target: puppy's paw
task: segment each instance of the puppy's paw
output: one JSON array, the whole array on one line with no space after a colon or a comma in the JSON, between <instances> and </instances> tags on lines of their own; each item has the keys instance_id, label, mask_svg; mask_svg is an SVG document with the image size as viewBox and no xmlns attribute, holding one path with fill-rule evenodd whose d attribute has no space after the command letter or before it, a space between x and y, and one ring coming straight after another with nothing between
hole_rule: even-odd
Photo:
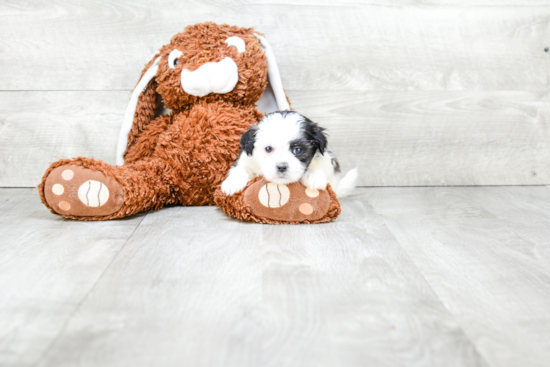
<instances>
[{"instance_id":1,"label":"puppy's paw","mask_svg":"<svg viewBox=\"0 0 550 367\"><path fill-rule=\"evenodd\" d=\"M328 180L325 173L321 171L313 170L308 170L304 175L301 180L304 186L311 190L323 190L327 188Z\"/></svg>"},{"instance_id":2,"label":"puppy's paw","mask_svg":"<svg viewBox=\"0 0 550 367\"><path fill-rule=\"evenodd\" d=\"M231 196L240 191L246 186L249 180L249 175L245 172L233 171L235 172L230 172L229 176L224 180L221 186L221 190L225 195Z\"/></svg>"}]
</instances>

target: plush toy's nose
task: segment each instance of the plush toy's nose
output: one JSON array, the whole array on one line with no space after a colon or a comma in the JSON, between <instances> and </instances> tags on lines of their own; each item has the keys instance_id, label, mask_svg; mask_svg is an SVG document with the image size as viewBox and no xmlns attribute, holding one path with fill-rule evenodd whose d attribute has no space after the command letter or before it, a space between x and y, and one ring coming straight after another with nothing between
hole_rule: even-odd
<instances>
[{"instance_id":1,"label":"plush toy's nose","mask_svg":"<svg viewBox=\"0 0 550 367\"><path fill-rule=\"evenodd\" d=\"M286 172L287 168L288 168L288 164L286 163L278 163L277 165L276 163L277 170L282 173Z\"/></svg>"},{"instance_id":2,"label":"plush toy's nose","mask_svg":"<svg viewBox=\"0 0 550 367\"><path fill-rule=\"evenodd\" d=\"M202 97L212 93L225 94L233 90L238 81L238 67L234 60L230 57L226 57L218 62L211 62L203 64L199 68L192 72L183 68L181 75L181 84L184 91L189 94L195 96Z\"/></svg>"}]
</instances>

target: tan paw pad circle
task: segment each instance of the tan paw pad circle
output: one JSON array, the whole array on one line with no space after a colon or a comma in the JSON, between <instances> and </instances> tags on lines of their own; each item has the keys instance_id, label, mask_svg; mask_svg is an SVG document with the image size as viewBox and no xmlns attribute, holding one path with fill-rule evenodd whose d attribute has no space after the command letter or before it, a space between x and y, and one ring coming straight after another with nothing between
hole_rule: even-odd
<instances>
[{"instance_id":1,"label":"tan paw pad circle","mask_svg":"<svg viewBox=\"0 0 550 367\"><path fill-rule=\"evenodd\" d=\"M108 201L109 197L109 191L107 187L103 183L96 181L92 180L88 180L80 186L78 192L78 196L81 202L85 205L89 207L99 207L103 205Z\"/></svg>"},{"instance_id":2,"label":"tan paw pad circle","mask_svg":"<svg viewBox=\"0 0 550 367\"><path fill-rule=\"evenodd\" d=\"M52 192L56 195L62 195L64 192L64 187L60 184L54 184L52 188Z\"/></svg>"},{"instance_id":3,"label":"tan paw pad circle","mask_svg":"<svg viewBox=\"0 0 550 367\"><path fill-rule=\"evenodd\" d=\"M305 192L307 196L312 197L310 198L314 198L318 196L319 196L319 191L315 189L311 190L313 189L306 188Z\"/></svg>"},{"instance_id":4,"label":"tan paw pad circle","mask_svg":"<svg viewBox=\"0 0 550 367\"><path fill-rule=\"evenodd\" d=\"M281 207L289 201L290 197L290 192L287 186L282 184L268 183L262 187L259 192L258 195L259 200L264 207L275 208Z\"/></svg>"},{"instance_id":5,"label":"tan paw pad circle","mask_svg":"<svg viewBox=\"0 0 550 367\"><path fill-rule=\"evenodd\" d=\"M71 169L67 169L63 171L61 175L63 179L67 180L67 181L71 180L74 176L74 172Z\"/></svg>"},{"instance_id":6,"label":"tan paw pad circle","mask_svg":"<svg viewBox=\"0 0 550 367\"><path fill-rule=\"evenodd\" d=\"M59 204L59 208L64 211L66 211L70 210L71 206L68 202L64 201L61 201Z\"/></svg>"},{"instance_id":7,"label":"tan paw pad circle","mask_svg":"<svg viewBox=\"0 0 550 367\"><path fill-rule=\"evenodd\" d=\"M313 212L313 208L311 204L308 203L304 203L299 206L299 210L302 214L307 215L311 215Z\"/></svg>"}]
</instances>

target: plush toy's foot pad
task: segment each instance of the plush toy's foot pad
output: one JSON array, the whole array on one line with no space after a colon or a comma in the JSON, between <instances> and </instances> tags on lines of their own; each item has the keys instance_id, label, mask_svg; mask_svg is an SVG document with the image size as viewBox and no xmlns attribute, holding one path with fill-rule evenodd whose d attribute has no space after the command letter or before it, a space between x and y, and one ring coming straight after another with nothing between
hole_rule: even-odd
<instances>
[{"instance_id":1,"label":"plush toy's foot pad","mask_svg":"<svg viewBox=\"0 0 550 367\"><path fill-rule=\"evenodd\" d=\"M321 219L328 211L330 204L330 197L327 190L319 190L311 191L298 182L287 185L271 183L262 180L255 183L248 188L244 195L244 201L250 208L252 213L258 216L274 220L280 221L301 222L305 220L309 220L313 221Z\"/></svg>"},{"instance_id":2,"label":"plush toy's foot pad","mask_svg":"<svg viewBox=\"0 0 550 367\"><path fill-rule=\"evenodd\" d=\"M61 215L80 216L100 216L112 214L122 207L124 196L124 191L119 183L114 179L108 177L99 171L95 171L76 165L66 165L55 168L46 179L44 186L44 197L51 208L57 213Z\"/></svg>"},{"instance_id":3,"label":"plush toy's foot pad","mask_svg":"<svg viewBox=\"0 0 550 367\"><path fill-rule=\"evenodd\" d=\"M217 190L215 197L216 202L226 214L234 218L262 223L277 224L322 223L334 220L340 213L340 206L333 191L329 187L325 190L310 190L298 182L287 185L270 183L259 178L250 182L245 189L241 192L229 197Z\"/></svg>"}]
</instances>

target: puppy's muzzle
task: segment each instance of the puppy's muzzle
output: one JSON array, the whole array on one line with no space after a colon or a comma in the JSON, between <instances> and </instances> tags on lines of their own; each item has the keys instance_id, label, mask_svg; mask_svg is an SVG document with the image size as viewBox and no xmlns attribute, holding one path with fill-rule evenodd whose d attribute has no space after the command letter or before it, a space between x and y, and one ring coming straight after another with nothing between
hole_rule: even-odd
<instances>
[{"instance_id":1,"label":"puppy's muzzle","mask_svg":"<svg viewBox=\"0 0 550 367\"><path fill-rule=\"evenodd\" d=\"M193 72L183 68L181 75L181 84L184 91L189 94L194 96L201 97L205 96L211 93L225 94L233 90L238 81L238 67L232 58L226 57L218 62L213 62L205 63Z\"/></svg>"}]
</instances>

